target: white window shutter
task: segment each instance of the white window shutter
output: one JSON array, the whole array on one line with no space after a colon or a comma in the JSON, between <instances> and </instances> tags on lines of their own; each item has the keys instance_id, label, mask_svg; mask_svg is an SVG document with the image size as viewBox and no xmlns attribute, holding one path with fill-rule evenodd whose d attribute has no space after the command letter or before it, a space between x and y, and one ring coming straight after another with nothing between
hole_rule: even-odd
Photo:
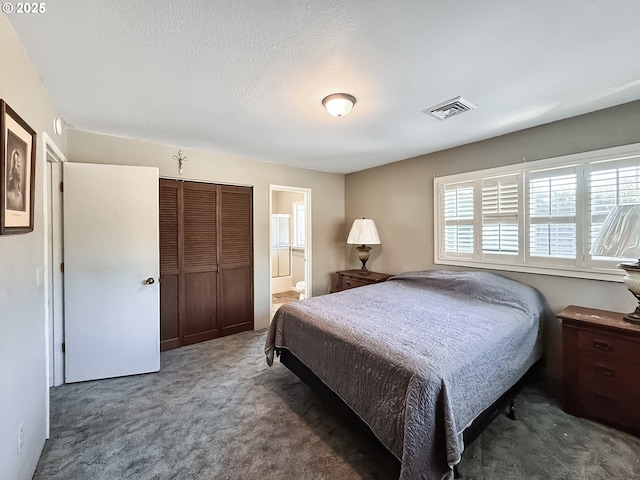
<instances>
[{"instance_id":1,"label":"white window shutter","mask_svg":"<svg viewBox=\"0 0 640 480\"><path fill-rule=\"evenodd\" d=\"M589 250L606 217L617 204L640 204L640 143L477 171L460 173L434 179L434 262L442 264L619 281L622 274L616 266L620 259L589 256Z\"/></svg>"},{"instance_id":2,"label":"white window shutter","mask_svg":"<svg viewBox=\"0 0 640 480\"><path fill-rule=\"evenodd\" d=\"M483 253L517 254L519 249L518 227L519 205L518 176L514 175L482 180L482 249Z\"/></svg>"},{"instance_id":3,"label":"white window shutter","mask_svg":"<svg viewBox=\"0 0 640 480\"><path fill-rule=\"evenodd\" d=\"M467 183L462 185L445 185L444 200L444 248L445 254L458 254L471 255L474 251L474 228L473 224L474 214L474 188L472 184Z\"/></svg>"},{"instance_id":4,"label":"white window shutter","mask_svg":"<svg viewBox=\"0 0 640 480\"><path fill-rule=\"evenodd\" d=\"M576 216L577 176L573 167L568 169L555 169L539 171L531 174L529 178L528 199L529 233L529 256L534 257L561 258L576 259Z\"/></svg>"}]
</instances>

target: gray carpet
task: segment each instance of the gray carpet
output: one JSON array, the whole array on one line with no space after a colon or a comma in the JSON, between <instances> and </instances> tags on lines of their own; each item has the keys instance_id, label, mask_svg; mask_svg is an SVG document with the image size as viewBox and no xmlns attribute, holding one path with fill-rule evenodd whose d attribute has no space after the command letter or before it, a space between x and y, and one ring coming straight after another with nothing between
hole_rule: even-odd
<instances>
[{"instance_id":1,"label":"gray carpet","mask_svg":"<svg viewBox=\"0 0 640 480\"><path fill-rule=\"evenodd\" d=\"M265 331L244 333L163 353L161 373L65 385L51 390L51 438L47 441L35 474L34 479L258 479L262 480L313 479L393 479L398 477L399 464L372 436L349 417L328 405L278 362L272 369L267 367L262 353L265 335ZM528 386L518 399L516 422L501 416L465 451L460 469L464 479L508 480L529 479L640 479L640 439L589 421L568 416L537 386Z\"/></svg>"}]
</instances>

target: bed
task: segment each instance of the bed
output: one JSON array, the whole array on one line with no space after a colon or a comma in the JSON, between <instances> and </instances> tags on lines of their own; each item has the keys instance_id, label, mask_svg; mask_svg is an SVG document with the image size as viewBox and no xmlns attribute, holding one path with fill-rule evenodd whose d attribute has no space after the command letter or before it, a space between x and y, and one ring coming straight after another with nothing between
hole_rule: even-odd
<instances>
[{"instance_id":1,"label":"bed","mask_svg":"<svg viewBox=\"0 0 640 480\"><path fill-rule=\"evenodd\" d=\"M276 351L290 354L347 404L369 427L376 436L401 462L400 479L405 480L421 479L436 480L451 478L453 469L460 461L464 445L464 430L517 383L542 355L542 328L544 316L551 314L544 297L532 287L486 272L423 271L401 274L383 283L335 293L285 305L277 311L268 332L265 347L267 363L272 366Z\"/></svg>"}]
</instances>

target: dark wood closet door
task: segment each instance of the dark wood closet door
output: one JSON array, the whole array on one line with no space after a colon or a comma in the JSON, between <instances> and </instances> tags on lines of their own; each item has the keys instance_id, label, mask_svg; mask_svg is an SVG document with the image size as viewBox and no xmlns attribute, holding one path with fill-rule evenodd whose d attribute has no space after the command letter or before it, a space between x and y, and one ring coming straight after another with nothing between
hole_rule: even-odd
<instances>
[{"instance_id":1,"label":"dark wood closet door","mask_svg":"<svg viewBox=\"0 0 640 480\"><path fill-rule=\"evenodd\" d=\"M253 329L254 325L253 316L253 278L252 189L244 187L221 186L220 229L220 323L225 335Z\"/></svg>"},{"instance_id":2,"label":"dark wood closet door","mask_svg":"<svg viewBox=\"0 0 640 480\"><path fill-rule=\"evenodd\" d=\"M184 300L181 314L182 336L182 346L218 337L217 312L218 268L217 213L218 207L217 203L218 189L216 185L201 183L183 182L183 241L184 245L181 269L181 296Z\"/></svg>"},{"instance_id":3,"label":"dark wood closet door","mask_svg":"<svg viewBox=\"0 0 640 480\"><path fill-rule=\"evenodd\" d=\"M179 231L179 199L180 191L178 182L160 179L159 184L159 226L160 248L160 345L161 351L179 347L181 343L179 327L179 267L178 254L181 249Z\"/></svg>"},{"instance_id":4,"label":"dark wood closet door","mask_svg":"<svg viewBox=\"0 0 640 480\"><path fill-rule=\"evenodd\" d=\"M252 189L248 187L235 187L193 182L185 182L161 179L160 184L161 344L162 351L242 331L253 329L253 260L252 221Z\"/></svg>"}]
</instances>

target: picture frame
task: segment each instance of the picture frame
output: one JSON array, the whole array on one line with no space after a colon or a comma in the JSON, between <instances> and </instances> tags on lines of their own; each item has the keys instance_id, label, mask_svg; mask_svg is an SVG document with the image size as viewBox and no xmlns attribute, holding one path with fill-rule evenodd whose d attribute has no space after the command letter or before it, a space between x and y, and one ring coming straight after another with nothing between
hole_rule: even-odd
<instances>
[{"instance_id":1,"label":"picture frame","mask_svg":"<svg viewBox=\"0 0 640 480\"><path fill-rule=\"evenodd\" d=\"M4 100L0 99L0 235L27 233L32 232L34 228L34 208L37 134Z\"/></svg>"}]
</instances>

